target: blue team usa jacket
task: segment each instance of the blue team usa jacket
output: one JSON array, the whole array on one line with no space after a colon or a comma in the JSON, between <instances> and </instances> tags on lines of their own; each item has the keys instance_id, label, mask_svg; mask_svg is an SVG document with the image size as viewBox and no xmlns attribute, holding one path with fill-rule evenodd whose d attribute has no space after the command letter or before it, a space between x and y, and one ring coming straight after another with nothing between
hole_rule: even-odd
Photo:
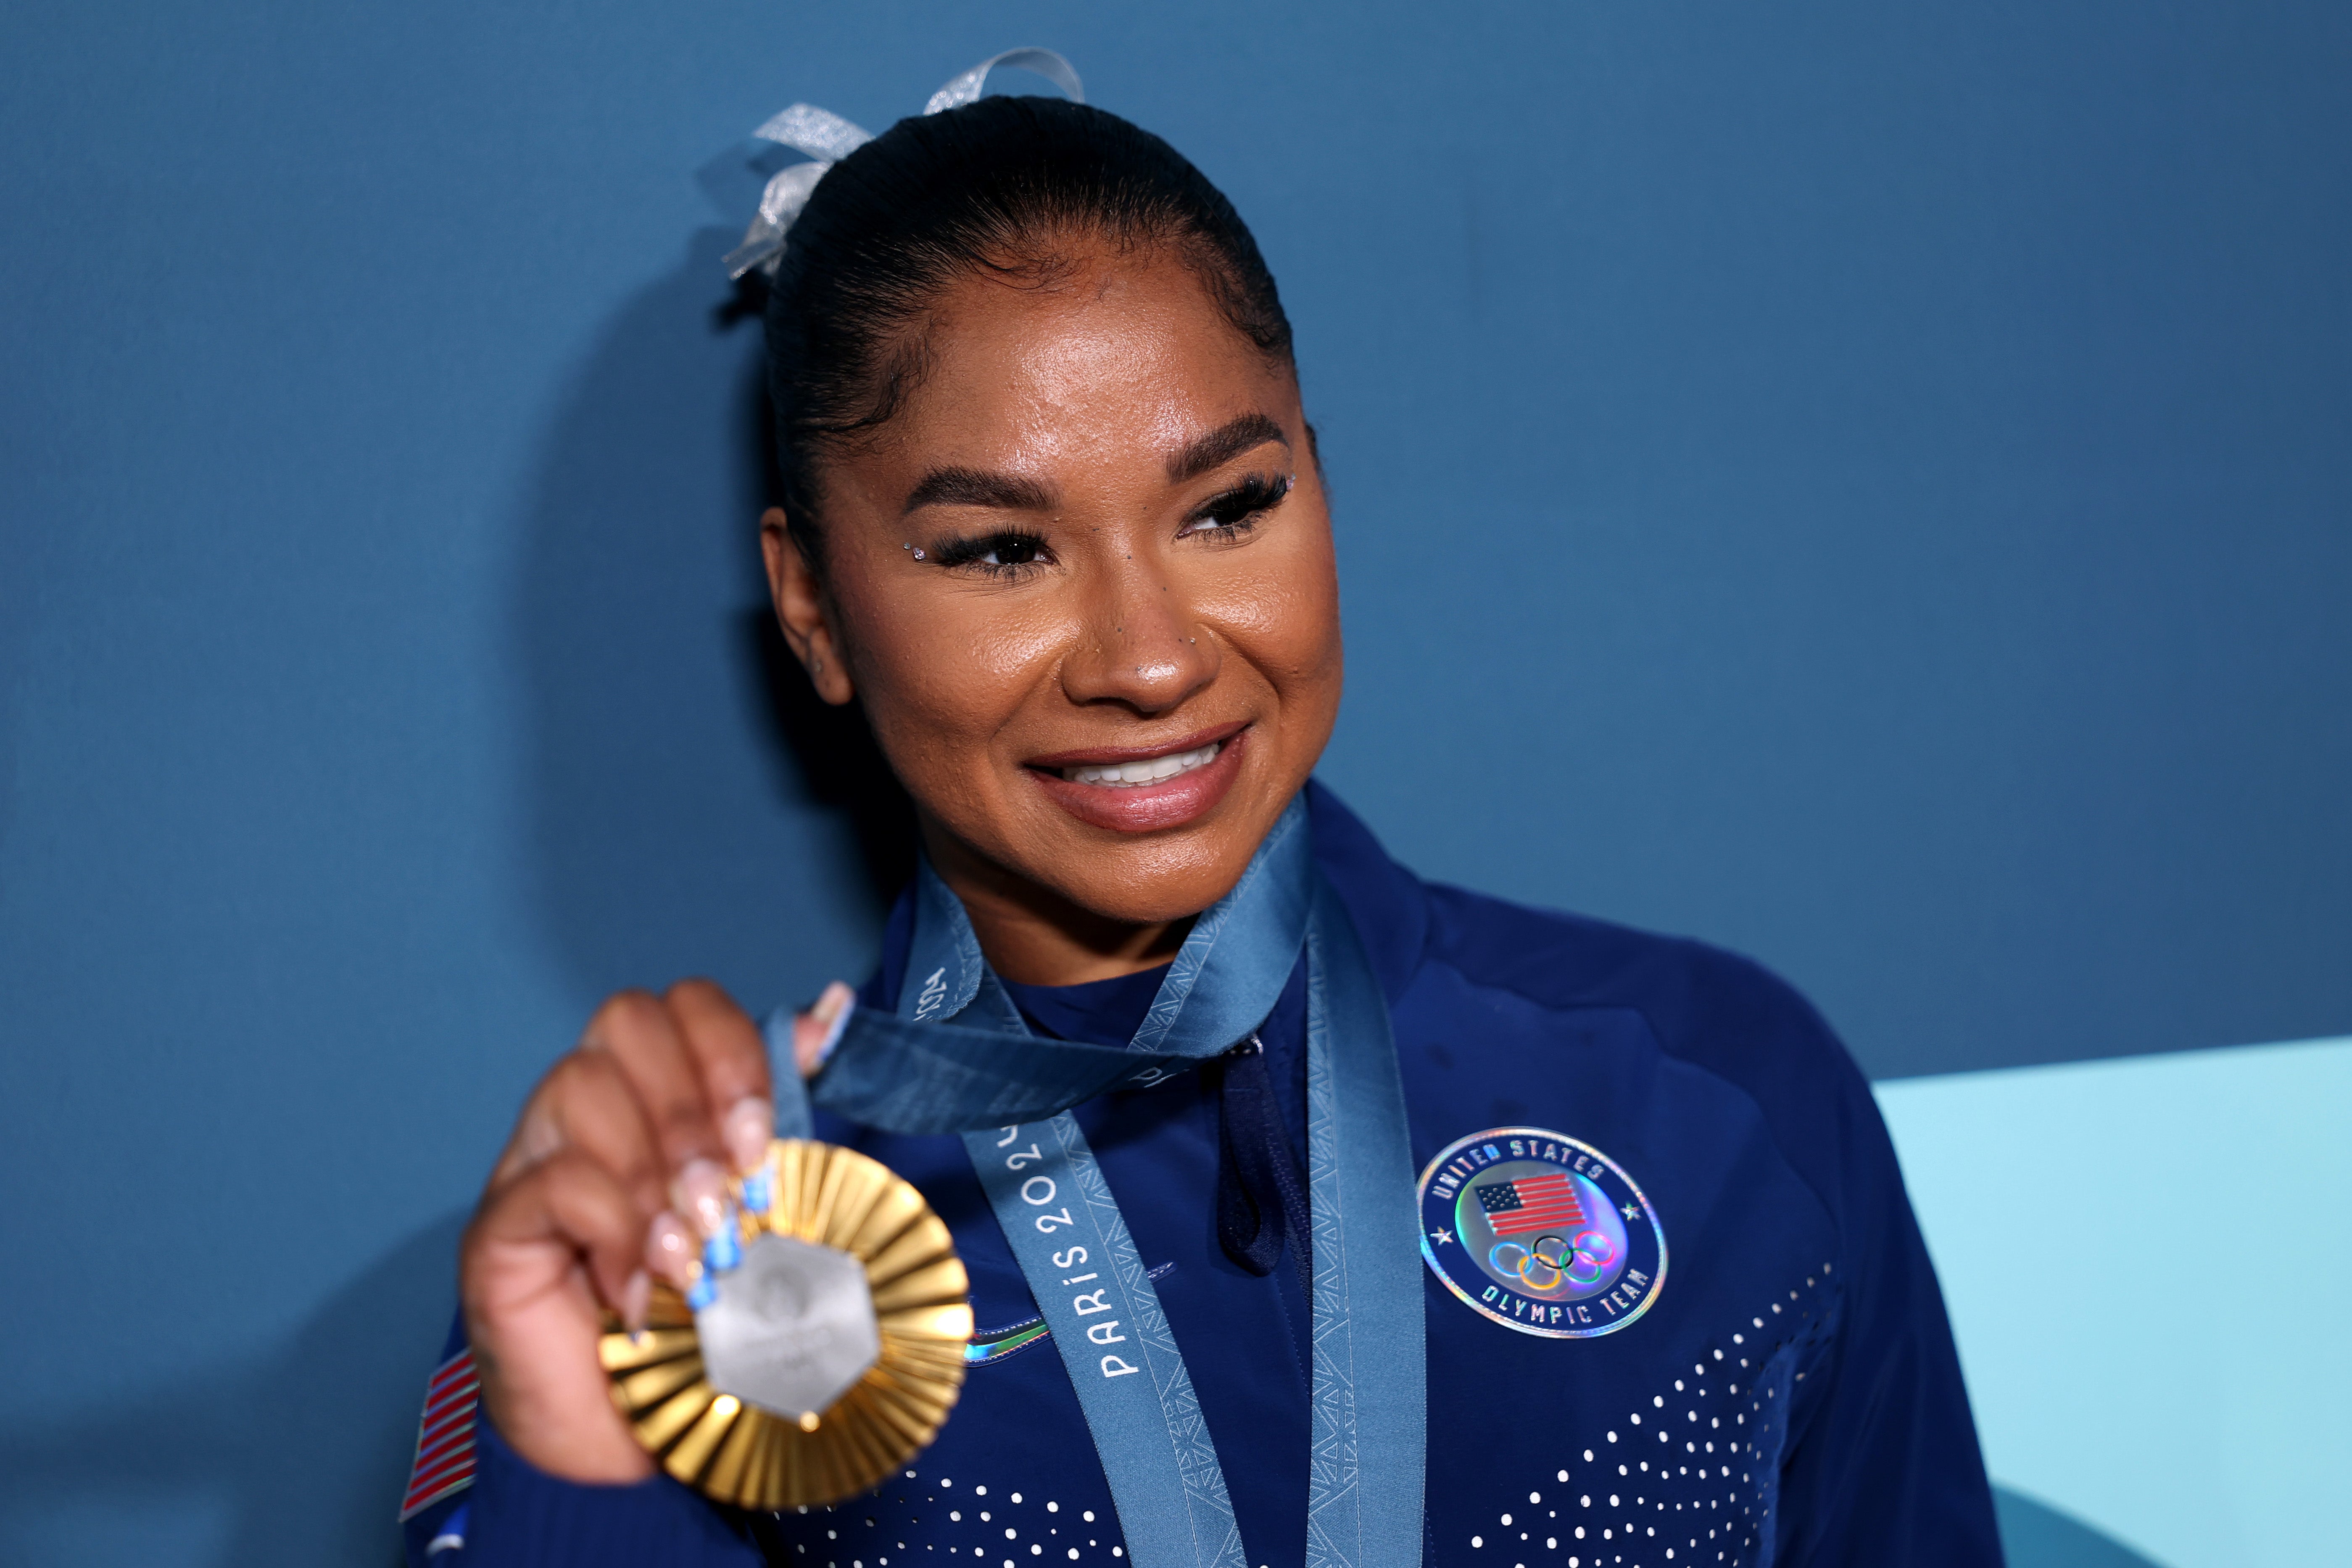
<instances>
[{"instance_id":1,"label":"blue team usa jacket","mask_svg":"<svg viewBox=\"0 0 2352 1568\"><path fill-rule=\"evenodd\" d=\"M1944 1310L1884 1128L1862 1075L1810 1005L1759 966L1716 950L1425 883L1395 863L1329 792L1309 786L1316 858L1353 918L1390 1004L1421 1188L1428 1401L1425 1563L1526 1568L1999 1564L1992 1508ZM962 1558L972 1568L1123 1562L1118 1518L1075 1394L959 1139L883 1134L819 1115L817 1136L863 1149L914 1182L950 1226L970 1273L978 1329L961 1400L935 1446L873 1495L827 1509L755 1518L723 1511L665 1477L625 1488L577 1487L534 1471L478 1417L461 1337L434 1375L404 1513L410 1563L437 1568L663 1563L672 1568L913 1568ZM1251 1563L1286 1568L1305 1560L1312 1341L1297 1269L1246 1270L1219 1243L1220 1103L1197 1071L1150 1089L1108 1094L1076 1111L1147 1263L1193 1379ZM1157 976L1052 991L1010 987L1036 1028L1123 1043L1148 1005ZM1285 1121L1304 1148L1304 970L1260 1031ZM902 900L864 1005L896 1005L912 917Z\"/></svg>"}]
</instances>

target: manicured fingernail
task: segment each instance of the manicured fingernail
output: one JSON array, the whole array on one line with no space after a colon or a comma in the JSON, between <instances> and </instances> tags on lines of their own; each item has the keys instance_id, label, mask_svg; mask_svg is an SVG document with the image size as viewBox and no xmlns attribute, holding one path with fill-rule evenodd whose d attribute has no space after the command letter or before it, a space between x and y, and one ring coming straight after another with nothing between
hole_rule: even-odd
<instances>
[{"instance_id":1,"label":"manicured fingernail","mask_svg":"<svg viewBox=\"0 0 2352 1568\"><path fill-rule=\"evenodd\" d=\"M819 1046L817 1055L820 1065L828 1058L840 1039L856 1007L854 993L845 984L835 982L820 1000L827 1009L818 1016L826 1025L826 1031Z\"/></svg>"},{"instance_id":2,"label":"manicured fingernail","mask_svg":"<svg viewBox=\"0 0 2352 1568\"><path fill-rule=\"evenodd\" d=\"M725 1173L712 1161L698 1157L689 1162L679 1173L674 1186L674 1199L704 1236L715 1235L726 1221L727 1190Z\"/></svg>"},{"instance_id":3,"label":"manicured fingernail","mask_svg":"<svg viewBox=\"0 0 2352 1568\"><path fill-rule=\"evenodd\" d=\"M773 1106L766 1098L755 1095L743 1097L726 1115L723 1124L723 1139L736 1171L748 1173L763 1163L773 1133Z\"/></svg>"},{"instance_id":4,"label":"manicured fingernail","mask_svg":"<svg viewBox=\"0 0 2352 1568\"><path fill-rule=\"evenodd\" d=\"M732 1205L727 1207L723 1223L705 1243L702 1260L706 1273L713 1275L728 1273L740 1265L742 1256L739 1224Z\"/></svg>"},{"instance_id":5,"label":"manicured fingernail","mask_svg":"<svg viewBox=\"0 0 2352 1568\"><path fill-rule=\"evenodd\" d=\"M645 1259L651 1269L682 1290L692 1282L699 1247L678 1215L666 1210L656 1215L649 1224Z\"/></svg>"},{"instance_id":6,"label":"manicured fingernail","mask_svg":"<svg viewBox=\"0 0 2352 1568\"><path fill-rule=\"evenodd\" d=\"M812 1012L796 1016L793 1024L793 1058L796 1069L803 1079L813 1078L821 1067L820 1051L828 1032L827 1026L816 1019Z\"/></svg>"},{"instance_id":7,"label":"manicured fingernail","mask_svg":"<svg viewBox=\"0 0 2352 1568\"><path fill-rule=\"evenodd\" d=\"M634 1336L645 1327L648 1316L651 1281L646 1270L640 1269L632 1273L623 1291L622 1314L625 1330Z\"/></svg>"},{"instance_id":8,"label":"manicured fingernail","mask_svg":"<svg viewBox=\"0 0 2352 1568\"><path fill-rule=\"evenodd\" d=\"M553 1118L541 1112L535 1111L525 1123L517 1143L521 1164L526 1167L537 1164L560 1150L563 1144L562 1133Z\"/></svg>"},{"instance_id":9,"label":"manicured fingernail","mask_svg":"<svg viewBox=\"0 0 2352 1568\"><path fill-rule=\"evenodd\" d=\"M706 1310L715 1302L717 1294L715 1283L709 1274L705 1273L698 1277L691 1288L688 1290L686 1300L690 1310L698 1313Z\"/></svg>"},{"instance_id":10,"label":"manicured fingernail","mask_svg":"<svg viewBox=\"0 0 2352 1568\"><path fill-rule=\"evenodd\" d=\"M855 1008L855 993L844 983L837 981L829 984L808 1011L795 1020L793 1035L795 1064L803 1077L814 1077L838 1042Z\"/></svg>"}]
</instances>

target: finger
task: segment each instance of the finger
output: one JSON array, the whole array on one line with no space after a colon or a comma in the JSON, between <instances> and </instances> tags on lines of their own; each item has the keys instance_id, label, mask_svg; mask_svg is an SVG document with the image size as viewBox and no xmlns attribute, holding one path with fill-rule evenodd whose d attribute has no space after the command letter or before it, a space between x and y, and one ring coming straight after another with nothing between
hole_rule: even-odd
<instances>
[{"instance_id":1,"label":"finger","mask_svg":"<svg viewBox=\"0 0 2352 1568\"><path fill-rule=\"evenodd\" d=\"M584 1126L596 1139L594 1145L624 1176L635 1177L654 1146L653 1135L637 1106L635 1091L614 1058L602 1052L573 1051L557 1062L534 1089L486 1186L495 1190L558 1151L577 1142L567 1125L567 1118ZM608 1100L614 1089L620 1093L620 1102Z\"/></svg>"},{"instance_id":2,"label":"finger","mask_svg":"<svg viewBox=\"0 0 2352 1568\"><path fill-rule=\"evenodd\" d=\"M644 1264L646 1215L625 1184L594 1157L577 1148L565 1148L547 1157L486 1198L468 1233L466 1248L470 1256L557 1247L584 1260L592 1286L605 1306L618 1313L631 1305L631 1280ZM468 1268L468 1278L479 1278L483 1271Z\"/></svg>"},{"instance_id":3,"label":"finger","mask_svg":"<svg viewBox=\"0 0 2352 1568\"><path fill-rule=\"evenodd\" d=\"M629 990L609 998L592 1020L583 1039L583 1050L607 1052L624 1071L653 1131L666 1169L688 1189L679 1195L698 1211L724 1200L724 1172L715 1162L722 1152L714 1109L704 1094L701 1077L668 1006L647 993ZM706 1229L716 1227L715 1207Z\"/></svg>"},{"instance_id":4,"label":"finger","mask_svg":"<svg viewBox=\"0 0 2352 1568\"><path fill-rule=\"evenodd\" d=\"M483 1413L536 1467L573 1480L624 1484L648 1474L651 1465L612 1403L594 1347L604 1325L598 1303L619 1311L625 1322L641 1322L650 1289L646 1272L632 1262L639 1211L625 1187L583 1151L558 1150L483 1200L468 1227L460 1257L466 1333L474 1352Z\"/></svg>"},{"instance_id":5,"label":"finger","mask_svg":"<svg viewBox=\"0 0 2352 1568\"><path fill-rule=\"evenodd\" d=\"M653 1214L644 1231L643 1259L646 1269L684 1289L691 1285L699 1247L684 1221L668 1209L669 1180L655 1132L623 1068L610 1051L581 1051L567 1054L538 1086L519 1121L517 1132L488 1186L492 1195L561 1149L577 1149L605 1167L630 1193L641 1209ZM625 1318L639 1304L633 1300L621 1304Z\"/></svg>"},{"instance_id":6,"label":"finger","mask_svg":"<svg viewBox=\"0 0 2352 1568\"><path fill-rule=\"evenodd\" d=\"M620 1181L646 1212L656 1211L666 1204L669 1174L655 1132L631 1080L616 1059L607 1051L577 1051L562 1060L534 1097L534 1107L554 1126L561 1147L578 1150L594 1159Z\"/></svg>"},{"instance_id":7,"label":"finger","mask_svg":"<svg viewBox=\"0 0 2352 1568\"><path fill-rule=\"evenodd\" d=\"M682 1292L691 1288L697 1277L702 1248L698 1239L676 1212L665 1209L654 1215L647 1227L644 1255L646 1266L652 1273L666 1279Z\"/></svg>"},{"instance_id":8,"label":"finger","mask_svg":"<svg viewBox=\"0 0 2352 1568\"><path fill-rule=\"evenodd\" d=\"M562 1132L546 1096L548 1079L542 1079L519 1117L514 1130L486 1185L494 1189L560 1150L563 1145Z\"/></svg>"},{"instance_id":9,"label":"finger","mask_svg":"<svg viewBox=\"0 0 2352 1568\"><path fill-rule=\"evenodd\" d=\"M735 1170L747 1171L763 1160L774 1127L773 1103L764 1040L751 1018L720 987L707 980L687 980L672 987L665 1001L700 1076L706 1103L719 1109L722 1144Z\"/></svg>"},{"instance_id":10,"label":"finger","mask_svg":"<svg viewBox=\"0 0 2352 1568\"><path fill-rule=\"evenodd\" d=\"M576 1051L559 1060L534 1087L486 1184L486 1190L495 1190L566 1145L558 1111L555 1085Z\"/></svg>"},{"instance_id":11,"label":"finger","mask_svg":"<svg viewBox=\"0 0 2352 1568\"><path fill-rule=\"evenodd\" d=\"M793 1044L795 1065L804 1079L814 1076L837 1038L855 1005L855 994L845 983L836 980L829 984L810 1009L796 1016L793 1025Z\"/></svg>"}]
</instances>

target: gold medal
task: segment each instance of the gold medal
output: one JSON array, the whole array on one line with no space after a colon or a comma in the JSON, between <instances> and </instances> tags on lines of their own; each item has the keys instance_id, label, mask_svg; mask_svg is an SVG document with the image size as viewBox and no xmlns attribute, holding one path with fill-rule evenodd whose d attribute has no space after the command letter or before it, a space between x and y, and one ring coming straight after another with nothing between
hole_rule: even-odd
<instances>
[{"instance_id":1,"label":"gold medal","mask_svg":"<svg viewBox=\"0 0 2352 1568\"><path fill-rule=\"evenodd\" d=\"M946 1227L913 1186L864 1153L818 1142L775 1140L762 1168L733 1184L738 1246L719 1241L719 1268L688 1298L656 1283L646 1328L633 1336L610 1319L599 1350L616 1405L667 1473L718 1500L761 1511L835 1502L866 1492L934 1439L960 1392L972 1325L967 1278Z\"/></svg>"}]
</instances>

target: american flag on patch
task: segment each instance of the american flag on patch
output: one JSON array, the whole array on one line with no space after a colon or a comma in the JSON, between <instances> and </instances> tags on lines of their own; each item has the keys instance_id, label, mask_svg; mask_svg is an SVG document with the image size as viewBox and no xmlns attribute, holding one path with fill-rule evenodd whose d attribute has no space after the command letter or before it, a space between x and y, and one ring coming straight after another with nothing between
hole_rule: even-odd
<instances>
[{"instance_id":1,"label":"american flag on patch","mask_svg":"<svg viewBox=\"0 0 2352 1568\"><path fill-rule=\"evenodd\" d=\"M469 1350L461 1350L435 1371L429 1381L412 1471L398 1516L404 1521L436 1501L471 1484L474 1469L474 1420L478 1384Z\"/></svg>"},{"instance_id":2,"label":"american flag on patch","mask_svg":"<svg viewBox=\"0 0 2352 1568\"><path fill-rule=\"evenodd\" d=\"M1559 1173L1487 1184L1473 1189L1497 1237L1559 1229L1582 1224L1586 1218L1570 1174Z\"/></svg>"}]
</instances>

